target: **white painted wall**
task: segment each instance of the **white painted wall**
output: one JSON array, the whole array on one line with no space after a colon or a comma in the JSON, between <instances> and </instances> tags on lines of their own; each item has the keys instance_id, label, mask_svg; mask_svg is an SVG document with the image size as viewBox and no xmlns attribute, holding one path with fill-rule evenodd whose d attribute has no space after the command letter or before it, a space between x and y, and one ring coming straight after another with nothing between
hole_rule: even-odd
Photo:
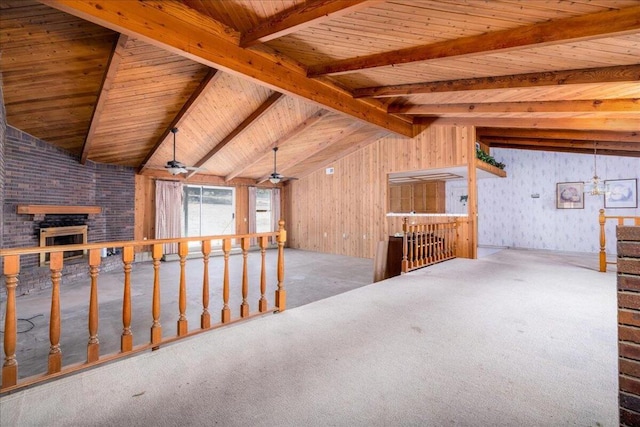
<instances>
[{"instance_id":1,"label":"white painted wall","mask_svg":"<svg viewBox=\"0 0 640 427\"><path fill-rule=\"evenodd\" d=\"M604 197L585 194L585 209L556 209L556 183L585 181L593 177L594 155L507 149L492 149L491 154L496 160L506 164L507 178L484 179L478 180L478 235L479 245L594 253L599 251L599 226L598 219L599 209L604 207ZM598 155L597 160L598 175L604 180L640 178L640 158L605 156ZM607 221L607 252L615 255L615 223ZM606 209L607 215L625 215L640 216L640 208L630 209ZM539 194L539 198L532 198L532 194Z\"/></svg>"}]
</instances>

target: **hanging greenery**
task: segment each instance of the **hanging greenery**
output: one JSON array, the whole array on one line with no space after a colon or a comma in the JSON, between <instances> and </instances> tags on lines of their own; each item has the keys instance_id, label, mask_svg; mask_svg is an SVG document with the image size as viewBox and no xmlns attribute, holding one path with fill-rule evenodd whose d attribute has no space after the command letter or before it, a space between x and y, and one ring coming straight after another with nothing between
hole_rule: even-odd
<instances>
[{"instance_id":1,"label":"hanging greenery","mask_svg":"<svg viewBox=\"0 0 640 427\"><path fill-rule=\"evenodd\" d=\"M500 169L504 169L506 165L500 162L498 162L490 155L477 146L476 147L476 157L482 161L489 164L499 168Z\"/></svg>"}]
</instances>

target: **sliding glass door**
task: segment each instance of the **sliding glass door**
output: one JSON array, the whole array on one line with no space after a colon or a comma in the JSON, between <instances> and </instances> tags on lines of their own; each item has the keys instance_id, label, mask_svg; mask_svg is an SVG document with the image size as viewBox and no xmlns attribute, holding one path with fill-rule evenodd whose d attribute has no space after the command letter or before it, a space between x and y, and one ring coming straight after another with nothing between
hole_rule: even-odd
<instances>
[{"instance_id":1,"label":"sliding glass door","mask_svg":"<svg viewBox=\"0 0 640 427\"><path fill-rule=\"evenodd\" d=\"M235 234L235 187L219 187L186 185L184 189L183 220L184 227L183 237ZM214 240L211 245L221 246L221 240ZM194 243L192 248L196 249L200 247L199 243Z\"/></svg>"}]
</instances>

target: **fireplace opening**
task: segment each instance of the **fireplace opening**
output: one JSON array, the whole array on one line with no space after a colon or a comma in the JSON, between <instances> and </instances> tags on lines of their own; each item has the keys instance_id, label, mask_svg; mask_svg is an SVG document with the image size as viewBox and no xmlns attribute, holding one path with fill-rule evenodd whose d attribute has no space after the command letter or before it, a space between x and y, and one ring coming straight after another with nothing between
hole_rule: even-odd
<instances>
[{"instance_id":1,"label":"fireplace opening","mask_svg":"<svg viewBox=\"0 0 640 427\"><path fill-rule=\"evenodd\" d=\"M58 245L87 244L87 232L88 228L85 224L79 226L48 227L40 229L40 247L44 247ZM82 257L86 254L86 250L77 250L73 251L63 251L63 259L68 260ZM40 256L40 266L45 265L49 263L50 257L50 253L42 253Z\"/></svg>"}]
</instances>

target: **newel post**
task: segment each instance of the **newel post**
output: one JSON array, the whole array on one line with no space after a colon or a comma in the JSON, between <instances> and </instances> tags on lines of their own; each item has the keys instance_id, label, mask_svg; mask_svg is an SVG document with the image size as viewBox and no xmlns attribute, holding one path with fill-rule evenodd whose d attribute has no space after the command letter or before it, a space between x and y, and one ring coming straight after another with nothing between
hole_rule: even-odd
<instances>
[{"instance_id":1,"label":"newel post","mask_svg":"<svg viewBox=\"0 0 640 427\"><path fill-rule=\"evenodd\" d=\"M285 221L281 219L279 222L279 228L277 238L276 238L278 246L277 273L277 281L278 279L277 289L275 292L275 304L279 311L284 311L286 308L286 291L284 285L284 246L287 238L286 231L284 227Z\"/></svg>"},{"instance_id":2,"label":"newel post","mask_svg":"<svg viewBox=\"0 0 640 427\"><path fill-rule=\"evenodd\" d=\"M605 224L606 218L604 209L599 209L600 238L599 267L599 272L606 272L606 253L605 248L606 244L605 229Z\"/></svg>"},{"instance_id":3,"label":"newel post","mask_svg":"<svg viewBox=\"0 0 640 427\"><path fill-rule=\"evenodd\" d=\"M19 255L4 256L4 267L3 271L6 279L6 287L7 295L5 319L4 330L4 348L5 358L2 370L2 388L13 386L17 384L18 372L18 363L16 357L17 325L16 302L16 290L20 268L20 262Z\"/></svg>"}]
</instances>

